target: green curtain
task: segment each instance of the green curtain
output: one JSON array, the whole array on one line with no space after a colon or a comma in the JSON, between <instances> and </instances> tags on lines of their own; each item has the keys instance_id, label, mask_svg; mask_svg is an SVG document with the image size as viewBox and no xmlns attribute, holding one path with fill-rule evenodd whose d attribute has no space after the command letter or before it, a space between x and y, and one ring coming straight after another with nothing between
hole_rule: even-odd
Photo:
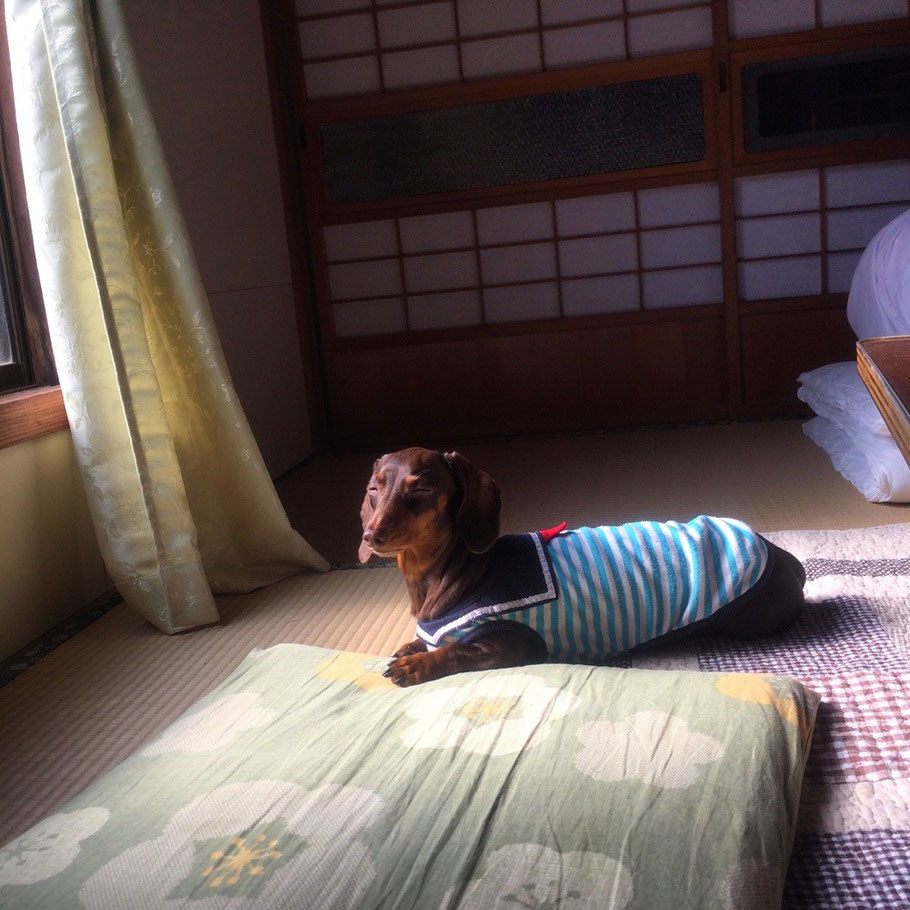
<instances>
[{"instance_id":1,"label":"green curtain","mask_svg":"<svg viewBox=\"0 0 910 910\"><path fill-rule=\"evenodd\" d=\"M126 602L168 634L218 621L212 591L239 594L304 569L328 569L326 562L290 526L234 392L155 129L140 87L118 0L6 0L5 6L22 158L40 279L66 408L102 554L112 579Z\"/></svg>"}]
</instances>

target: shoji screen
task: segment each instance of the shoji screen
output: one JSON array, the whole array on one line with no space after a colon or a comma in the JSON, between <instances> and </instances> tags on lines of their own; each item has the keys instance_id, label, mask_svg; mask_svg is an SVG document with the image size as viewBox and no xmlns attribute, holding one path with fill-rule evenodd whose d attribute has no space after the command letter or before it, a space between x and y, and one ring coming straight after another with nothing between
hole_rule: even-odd
<instances>
[{"instance_id":1,"label":"shoji screen","mask_svg":"<svg viewBox=\"0 0 910 910\"><path fill-rule=\"evenodd\" d=\"M391 0L298 0L300 54L307 97L311 100L445 84L552 70L708 47L712 44L711 3L697 0L549 0L450 0L422 2Z\"/></svg>"},{"instance_id":2,"label":"shoji screen","mask_svg":"<svg viewBox=\"0 0 910 910\"><path fill-rule=\"evenodd\" d=\"M324 232L334 324L340 338L499 323L722 303L723 298L718 193L715 182L702 183L467 210L325 227Z\"/></svg>"},{"instance_id":3,"label":"shoji screen","mask_svg":"<svg viewBox=\"0 0 910 910\"><path fill-rule=\"evenodd\" d=\"M908 0L766 0L509 0L285 0L300 132L300 167L333 440L341 447L493 437L512 434L799 413L794 380L802 370L853 355L844 309L853 265L878 228L910 202L910 126L898 111L882 139L873 132L748 142L750 78L858 53L901 58L908 30Z\"/></svg>"},{"instance_id":4,"label":"shoji screen","mask_svg":"<svg viewBox=\"0 0 910 910\"><path fill-rule=\"evenodd\" d=\"M854 267L867 242L887 223L910 207L910 161L902 160L791 171L735 179L740 295L744 301L849 292Z\"/></svg>"}]
</instances>

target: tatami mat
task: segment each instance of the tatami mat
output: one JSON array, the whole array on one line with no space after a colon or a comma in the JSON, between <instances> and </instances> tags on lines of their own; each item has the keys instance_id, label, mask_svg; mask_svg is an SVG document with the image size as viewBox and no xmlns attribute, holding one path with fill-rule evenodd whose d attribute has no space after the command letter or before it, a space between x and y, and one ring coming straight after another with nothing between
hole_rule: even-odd
<instances>
[{"instance_id":1,"label":"tatami mat","mask_svg":"<svg viewBox=\"0 0 910 910\"><path fill-rule=\"evenodd\" d=\"M122 605L114 608L0 690L0 844L24 830L135 750L221 681L252 649L285 641L387 654L414 634L403 585L395 568L367 568L297 576L250 595L219 598L221 624L170 638L159 633ZM908 507L869 504L833 470L826 456L804 437L797 420L634 432L464 447L461 451L497 478L504 492L503 532L548 527L564 519L572 525L622 522L638 518L688 518L703 512L741 517L761 530L866 527L910 520ZM293 523L335 566L354 563L360 531L358 512L373 455L316 459L278 484Z\"/></svg>"},{"instance_id":2,"label":"tatami mat","mask_svg":"<svg viewBox=\"0 0 910 910\"><path fill-rule=\"evenodd\" d=\"M223 621L219 625L172 637L164 636L122 605L115 608L0 690L0 845L21 832L131 753L141 743L160 731L228 674L252 649L288 641L381 654L391 653L402 642L413 637L406 593L396 569L381 568L300 575L249 595L217 598Z\"/></svg>"},{"instance_id":3,"label":"tatami mat","mask_svg":"<svg viewBox=\"0 0 910 910\"><path fill-rule=\"evenodd\" d=\"M804 435L800 419L722 424L535 439L458 447L474 464L495 476L502 490L504 534L551 526L565 519L570 526L622 523L642 519L687 519L699 514L736 516L760 530L864 527L908 521L907 506L868 503L832 466L828 456ZM294 526L335 565L354 563L360 534L359 509L375 453L318 459L278 482Z\"/></svg>"}]
</instances>

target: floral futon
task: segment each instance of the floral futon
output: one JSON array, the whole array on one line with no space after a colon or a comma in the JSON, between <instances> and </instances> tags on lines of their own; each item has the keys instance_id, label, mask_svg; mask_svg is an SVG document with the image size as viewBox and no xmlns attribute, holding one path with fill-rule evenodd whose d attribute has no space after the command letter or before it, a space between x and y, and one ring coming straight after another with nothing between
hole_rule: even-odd
<instances>
[{"instance_id":1,"label":"floral futon","mask_svg":"<svg viewBox=\"0 0 910 910\"><path fill-rule=\"evenodd\" d=\"M766 910L780 903L818 697L797 681L760 674L682 672L554 664L460 675L402 691L380 675L386 659L288 644L252 653L228 679L154 740L75 799L0 851L0 906L7 908L282 908L417 908L686 907Z\"/></svg>"}]
</instances>

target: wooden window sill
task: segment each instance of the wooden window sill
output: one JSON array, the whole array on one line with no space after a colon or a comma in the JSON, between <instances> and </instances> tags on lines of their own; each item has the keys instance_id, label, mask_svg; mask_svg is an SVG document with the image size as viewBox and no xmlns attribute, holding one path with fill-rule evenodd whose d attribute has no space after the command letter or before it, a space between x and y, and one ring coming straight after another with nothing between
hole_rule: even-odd
<instances>
[{"instance_id":1,"label":"wooden window sill","mask_svg":"<svg viewBox=\"0 0 910 910\"><path fill-rule=\"evenodd\" d=\"M67 428L68 423L59 386L47 386L7 394L0 396L0 448L8 447Z\"/></svg>"}]
</instances>

